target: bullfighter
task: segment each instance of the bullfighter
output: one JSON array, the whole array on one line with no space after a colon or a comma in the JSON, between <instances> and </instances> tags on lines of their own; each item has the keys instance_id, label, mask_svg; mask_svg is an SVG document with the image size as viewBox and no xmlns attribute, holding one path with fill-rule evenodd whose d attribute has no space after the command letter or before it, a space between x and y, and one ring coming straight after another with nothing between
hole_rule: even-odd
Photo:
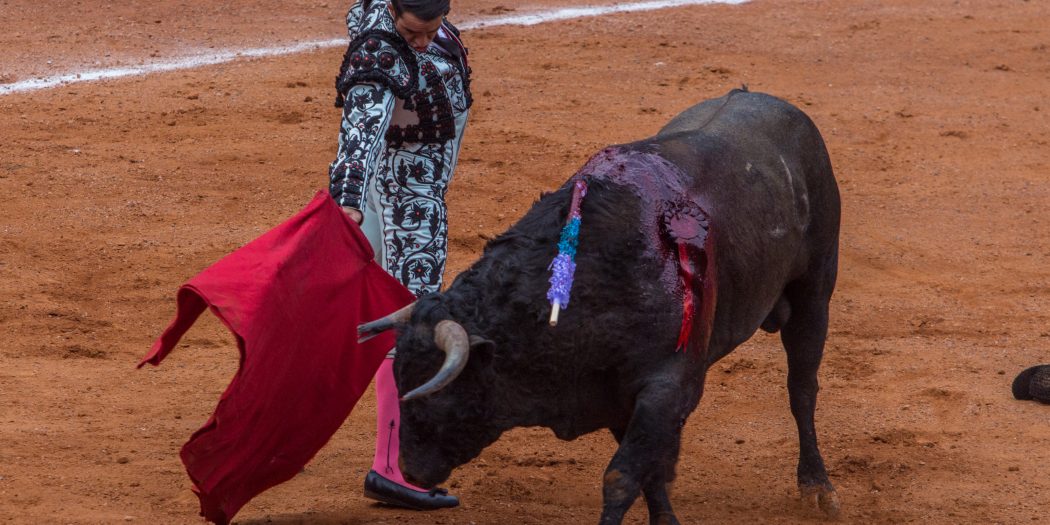
<instances>
[{"instance_id":1,"label":"bullfighter","mask_svg":"<svg viewBox=\"0 0 1050 525\"><path fill-rule=\"evenodd\" d=\"M378 263L419 297L440 291L447 252L447 214L445 196L457 162L471 102L468 56L457 29L445 17L450 9L450 0L359 0L349 9L347 20L350 42L336 81L337 93L336 106L343 109L337 156L329 167L330 194L348 215L361 226L373 248ZM424 490L405 481L398 466L400 413L392 369L393 348L376 374L377 436L373 465L365 480L365 496L388 504L422 510L457 506L459 500L442 489Z\"/></svg>"}]
</instances>

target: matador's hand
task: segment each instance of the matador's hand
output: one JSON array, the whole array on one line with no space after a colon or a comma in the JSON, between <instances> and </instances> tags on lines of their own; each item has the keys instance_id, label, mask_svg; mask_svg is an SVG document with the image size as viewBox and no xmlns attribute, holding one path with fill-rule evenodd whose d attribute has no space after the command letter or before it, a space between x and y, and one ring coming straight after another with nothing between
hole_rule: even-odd
<instances>
[{"instance_id":1,"label":"matador's hand","mask_svg":"<svg viewBox=\"0 0 1050 525\"><path fill-rule=\"evenodd\" d=\"M345 206L340 207L353 221L359 225L363 223L363 215L361 211L357 209L351 207Z\"/></svg>"}]
</instances>

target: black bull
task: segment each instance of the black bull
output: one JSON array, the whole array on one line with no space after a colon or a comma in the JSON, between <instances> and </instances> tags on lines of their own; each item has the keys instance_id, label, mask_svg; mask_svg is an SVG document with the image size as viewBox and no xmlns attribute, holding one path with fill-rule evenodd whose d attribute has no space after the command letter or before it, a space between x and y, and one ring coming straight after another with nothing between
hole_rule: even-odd
<instances>
[{"instance_id":1,"label":"black bull","mask_svg":"<svg viewBox=\"0 0 1050 525\"><path fill-rule=\"evenodd\" d=\"M840 207L838 191L823 140L811 120L796 107L768 95L736 90L721 98L704 102L678 115L653 138L602 150L557 192L543 196L519 222L487 245L481 258L459 276L445 292L421 298L411 310L362 328L365 333L397 324L400 330L395 373L400 392L417 389L402 398L402 467L406 478L427 487L446 480L454 468L471 460L509 428L545 425L563 440L608 427L620 445L604 475L602 523L620 523L629 507L644 492L652 523L676 523L668 493L678 458L682 428L701 398L707 369L761 329L779 331L787 354L790 407L799 431L798 483L803 499L833 515L839 506L817 445L814 423L818 371L828 328L828 306L836 278ZM590 189L583 201L575 283L569 304L556 327L548 326L547 278L571 201L572 180L587 179Z\"/></svg>"}]
</instances>

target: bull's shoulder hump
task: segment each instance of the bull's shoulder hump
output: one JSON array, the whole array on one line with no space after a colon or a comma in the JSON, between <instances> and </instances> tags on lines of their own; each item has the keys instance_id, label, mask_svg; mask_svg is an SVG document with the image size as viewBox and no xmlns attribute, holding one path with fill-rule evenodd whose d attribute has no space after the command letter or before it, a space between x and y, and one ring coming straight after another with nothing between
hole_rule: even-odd
<instances>
[{"instance_id":1,"label":"bull's shoulder hump","mask_svg":"<svg viewBox=\"0 0 1050 525\"><path fill-rule=\"evenodd\" d=\"M662 136L685 132L705 130L715 133L719 129L760 124L771 124L788 121L809 122L808 117L800 110L788 102L774 96L764 93L735 90L722 97L705 101L691 107L680 113L661 129L657 136Z\"/></svg>"}]
</instances>

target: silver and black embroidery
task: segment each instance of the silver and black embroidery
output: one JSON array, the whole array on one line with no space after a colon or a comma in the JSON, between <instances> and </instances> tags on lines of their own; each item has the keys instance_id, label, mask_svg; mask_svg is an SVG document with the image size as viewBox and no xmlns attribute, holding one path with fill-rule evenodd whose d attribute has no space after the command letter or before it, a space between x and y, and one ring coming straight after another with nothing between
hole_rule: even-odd
<instances>
[{"instance_id":1,"label":"silver and black embroidery","mask_svg":"<svg viewBox=\"0 0 1050 525\"><path fill-rule=\"evenodd\" d=\"M444 20L442 30L437 39L439 44L455 58L454 65L459 71L459 75L448 80L453 84L450 91L462 95L452 101L457 110L465 110L472 106L473 100L470 87L472 72L467 57L469 53L460 38L460 31L449 20Z\"/></svg>"},{"instance_id":2,"label":"silver and black embroidery","mask_svg":"<svg viewBox=\"0 0 1050 525\"><path fill-rule=\"evenodd\" d=\"M343 113L339 153L330 168L330 191L339 204L365 210L366 222L374 219L381 229L382 245L374 245L382 254L383 267L419 296L440 290L447 251L447 215L444 197L458 158L470 101L467 56L455 28L445 22L436 40L425 53L413 51L395 31L386 0L373 0L367 4L357 3L348 15L348 23L359 24L348 29L352 39L337 79Z\"/></svg>"},{"instance_id":3,"label":"silver and black embroidery","mask_svg":"<svg viewBox=\"0 0 1050 525\"><path fill-rule=\"evenodd\" d=\"M390 88L398 98L404 100L406 109L414 110L431 115L443 115L451 111L442 105L448 101L445 92L440 98L434 96L439 90L440 78L422 81L419 77L420 68L427 68L427 62L418 60L417 56L395 30L392 21L385 14L386 2L378 1L354 6L348 14L348 24L357 23L361 26L349 30L352 39L345 53L336 81L337 96L335 106L342 107L344 102L343 97L347 87L357 82L378 82ZM466 104L460 109L468 109L473 101L469 90L471 72L467 60L467 51L459 37L459 30L445 19L438 37L438 45L454 59L453 64L459 72L457 91L461 91ZM429 120L420 114L421 128L432 127ZM428 136L442 137L445 130L434 129ZM448 140L448 138L436 138L432 140Z\"/></svg>"},{"instance_id":4,"label":"silver and black embroidery","mask_svg":"<svg viewBox=\"0 0 1050 525\"><path fill-rule=\"evenodd\" d=\"M395 103L393 95L382 86L374 83L365 83L352 86L346 92L346 106L339 137L339 148L337 157L330 168L330 193L339 205L360 208L370 168L381 162L381 136L389 126Z\"/></svg>"},{"instance_id":5,"label":"silver and black embroidery","mask_svg":"<svg viewBox=\"0 0 1050 525\"><path fill-rule=\"evenodd\" d=\"M426 88L417 90L412 96L411 106L406 102L405 107L409 109L415 108L419 123L405 126L392 125L385 135L390 147L397 148L406 142L437 144L454 139L456 130L452 106L449 98L447 88L433 63L425 61L421 68L426 80Z\"/></svg>"},{"instance_id":6,"label":"silver and black embroidery","mask_svg":"<svg viewBox=\"0 0 1050 525\"><path fill-rule=\"evenodd\" d=\"M378 29L361 32L348 47L336 85L337 95L336 107L341 107L344 102L342 95L352 85L363 82L375 82L383 85L389 89L399 98L407 100L418 91L419 81L419 65L415 55L404 40L399 35Z\"/></svg>"},{"instance_id":7,"label":"silver and black embroidery","mask_svg":"<svg viewBox=\"0 0 1050 525\"><path fill-rule=\"evenodd\" d=\"M399 151L393 155L388 170L377 181L377 192L386 214L384 218L389 226L385 240L385 268L404 283L418 296L439 291L447 252L447 210L444 199L453 172L446 165L452 153L445 145L427 145L413 152Z\"/></svg>"}]
</instances>

